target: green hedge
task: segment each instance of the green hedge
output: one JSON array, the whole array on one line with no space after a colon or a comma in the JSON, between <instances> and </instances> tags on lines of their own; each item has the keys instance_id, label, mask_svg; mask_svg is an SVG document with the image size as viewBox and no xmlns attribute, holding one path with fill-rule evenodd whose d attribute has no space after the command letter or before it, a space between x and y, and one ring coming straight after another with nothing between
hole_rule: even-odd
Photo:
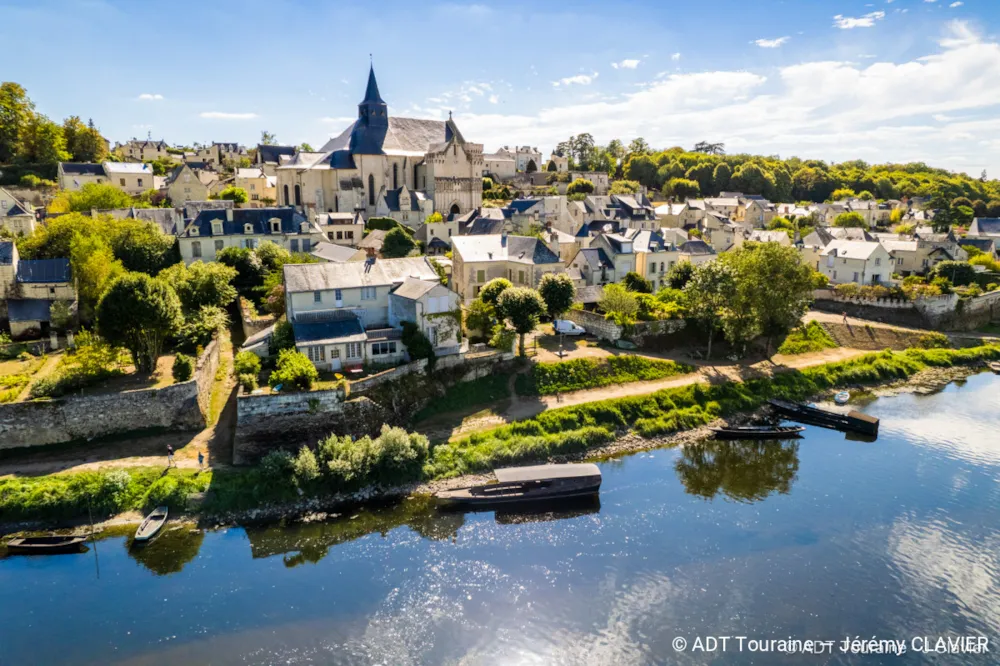
<instances>
[{"instance_id":1,"label":"green hedge","mask_svg":"<svg viewBox=\"0 0 1000 666\"><path fill-rule=\"evenodd\" d=\"M628 354L598 360L585 358L559 362L537 363L530 374L518 375L516 388L518 395L552 395L558 393L624 383L655 380L695 371L694 367L667 360L654 359Z\"/></svg>"}]
</instances>

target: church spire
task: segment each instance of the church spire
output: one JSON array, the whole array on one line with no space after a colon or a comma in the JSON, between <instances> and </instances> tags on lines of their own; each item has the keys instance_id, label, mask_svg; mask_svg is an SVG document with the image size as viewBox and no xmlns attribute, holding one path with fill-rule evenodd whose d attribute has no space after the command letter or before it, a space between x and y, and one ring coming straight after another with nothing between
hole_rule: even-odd
<instances>
[{"instance_id":1,"label":"church spire","mask_svg":"<svg viewBox=\"0 0 1000 666\"><path fill-rule=\"evenodd\" d=\"M373 65L370 65L370 69L365 96L362 104L385 104L384 100L381 99L378 88L376 78L374 72Z\"/></svg>"},{"instance_id":2,"label":"church spire","mask_svg":"<svg viewBox=\"0 0 1000 666\"><path fill-rule=\"evenodd\" d=\"M374 71L371 65L369 74L365 97L358 107L358 120L362 125L375 128L388 128L387 104L380 96Z\"/></svg>"}]
</instances>

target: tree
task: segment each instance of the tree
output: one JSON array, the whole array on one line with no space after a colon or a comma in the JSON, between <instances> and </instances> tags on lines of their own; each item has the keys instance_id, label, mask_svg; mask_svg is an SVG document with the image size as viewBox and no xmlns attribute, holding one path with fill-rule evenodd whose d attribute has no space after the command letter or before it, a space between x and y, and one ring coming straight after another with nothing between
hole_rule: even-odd
<instances>
[{"instance_id":1,"label":"tree","mask_svg":"<svg viewBox=\"0 0 1000 666\"><path fill-rule=\"evenodd\" d=\"M964 196L952 199L951 204L951 208L956 208L960 206L965 206L971 208L973 207L971 200Z\"/></svg>"},{"instance_id":2,"label":"tree","mask_svg":"<svg viewBox=\"0 0 1000 666\"><path fill-rule=\"evenodd\" d=\"M935 278L946 278L952 285L959 286L967 285L976 281L976 273L973 265L967 262L955 261L941 261L932 269L929 276L932 280Z\"/></svg>"},{"instance_id":3,"label":"tree","mask_svg":"<svg viewBox=\"0 0 1000 666\"><path fill-rule=\"evenodd\" d=\"M1000 217L1000 200L992 199L987 204L987 209L986 216L991 217Z\"/></svg>"},{"instance_id":4,"label":"tree","mask_svg":"<svg viewBox=\"0 0 1000 666\"><path fill-rule=\"evenodd\" d=\"M28 123L34 113L34 105L28 97L24 88L15 82L3 82L0 86L0 164L8 164L13 162L21 153L22 144Z\"/></svg>"},{"instance_id":5,"label":"tree","mask_svg":"<svg viewBox=\"0 0 1000 666\"><path fill-rule=\"evenodd\" d=\"M861 213L852 211L852 212L839 213L834 220L834 226L838 227L857 228L861 228L868 230L869 226Z\"/></svg>"},{"instance_id":6,"label":"tree","mask_svg":"<svg viewBox=\"0 0 1000 666\"><path fill-rule=\"evenodd\" d=\"M533 330L538 324L541 316L546 315L546 305L538 291L524 287L511 287L503 291L497 302L497 312L505 319L509 321L513 329L519 336L519 350L520 356L525 357L525 335Z\"/></svg>"},{"instance_id":7,"label":"tree","mask_svg":"<svg viewBox=\"0 0 1000 666\"><path fill-rule=\"evenodd\" d=\"M722 324L725 317L725 310L729 306L731 296L735 290L735 278L730 267L717 260L700 265L694 270L690 280L684 288L689 315L707 329L708 337L706 358L710 358L714 333Z\"/></svg>"},{"instance_id":8,"label":"tree","mask_svg":"<svg viewBox=\"0 0 1000 666\"><path fill-rule=\"evenodd\" d=\"M81 320L90 321L93 317L95 307L108 285L125 272L121 262L115 259L112 249L105 239L98 236L85 235L77 233L73 238L69 255L72 275L76 283L79 303L78 309Z\"/></svg>"},{"instance_id":9,"label":"tree","mask_svg":"<svg viewBox=\"0 0 1000 666\"><path fill-rule=\"evenodd\" d=\"M314 150L310 143L304 142L299 146L299 151L304 152L314 152Z\"/></svg>"},{"instance_id":10,"label":"tree","mask_svg":"<svg viewBox=\"0 0 1000 666\"><path fill-rule=\"evenodd\" d=\"M230 200L237 204L245 204L248 200L248 194L246 189L230 185L221 191L218 196L219 199Z\"/></svg>"},{"instance_id":11,"label":"tree","mask_svg":"<svg viewBox=\"0 0 1000 666\"><path fill-rule=\"evenodd\" d=\"M290 262L292 258L291 252L272 241L268 240L261 243L254 251L257 257L266 271L273 272L280 272L285 264Z\"/></svg>"},{"instance_id":12,"label":"tree","mask_svg":"<svg viewBox=\"0 0 1000 666\"><path fill-rule=\"evenodd\" d=\"M625 286L629 291L641 293L651 294L653 290L653 286L651 282L634 271L629 271L624 277L623 282Z\"/></svg>"},{"instance_id":13,"label":"tree","mask_svg":"<svg viewBox=\"0 0 1000 666\"><path fill-rule=\"evenodd\" d=\"M205 263L197 261L188 266L180 262L161 271L157 277L173 287L179 298L183 309L187 312L199 311L203 306L213 306L224 308L234 301L238 295L233 283L238 273L235 268L218 262Z\"/></svg>"},{"instance_id":14,"label":"tree","mask_svg":"<svg viewBox=\"0 0 1000 666\"><path fill-rule=\"evenodd\" d=\"M183 320L180 301L170 285L141 273L128 273L117 278L109 286L99 301L97 308L97 327L99 334L111 344L123 347L131 353L134 365L140 373L151 373L155 368L165 341L177 332Z\"/></svg>"},{"instance_id":15,"label":"tree","mask_svg":"<svg viewBox=\"0 0 1000 666\"><path fill-rule=\"evenodd\" d=\"M694 271L694 267L692 263L688 261L680 261L669 270L666 277L668 283L672 289L684 289L693 275Z\"/></svg>"},{"instance_id":16,"label":"tree","mask_svg":"<svg viewBox=\"0 0 1000 666\"><path fill-rule=\"evenodd\" d=\"M276 137L273 133L266 131L261 131L261 134L259 143L263 145L276 145Z\"/></svg>"},{"instance_id":17,"label":"tree","mask_svg":"<svg viewBox=\"0 0 1000 666\"><path fill-rule=\"evenodd\" d=\"M526 173L533 173L537 171L537 166L534 159L530 159L526 165L525 169Z\"/></svg>"},{"instance_id":18,"label":"tree","mask_svg":"<svg viewBox=\"0 0 1000 666\"><path fill-rule=\"evenodd\" d=\"M627 150L628 154L647 154L651 152L649 144L641 137L637 137L630 142Z\"/></svg>"},{"instance_id":19,"label":"tree","mask_svg":"<svg viewBox=\"0 0 1000 666\"><path fill-rule=\"evenodd\" d=\"M775 180L773 175L756 163L749 162L742 165L735 170L730 181L730 187L746 194L757 194L769 196L775 187Z\"/></svg>"},{"instance_id":20,"label":"tree","mask_svg":"<svg viewBox=\"0 0 1000 666\"><path fill-rule=\"evenodd\" d=\"M284 349L279 354L275 370L271 374L269 378L270 387L294 388L301 390L309 390L313 382L319 379L318 371L306 355L292 349Z\"/></svg>"},{"instance_id":21,"label":"tree","mask_svg":"<svg viewBox=\"0 0 1000 666\"><path fill-rule=\"evenodd\" d=\"M952 208L952 223L966 228L972 221L975 215L973 208L972 207L963 205Z\"/></svg>"},{"instance_id":22,"label":"tree","mask_svg":"<svg viewBox=\"0 0 1000 666\"><path fill-rule=\"evenodd\" d=\"M542 298L549 314L553 319L557 319L572 306L576 293L576 288L569 276L564 273L546 273L540 280L538 291Z\"/></svg>"},{"instance_id":23,"label":"tree","mask_svg":"<svg viewBox=\"0 0 1000 666\"><path fill-rule=\"evenodd\" d=\"M395 258L408 256L416 247L416 243L410 235L399 226L390 230L386 233L381 251L382 255L387 258Z\"/></svg>"},{"instance_id":24,"label":"tree","mask_svg":"<svg viewBox=\"0 0 1000 666\"><path fill-rule=\"evenodd\" d=\"M623 159L626 154L626 150L621 141L617 139L613 139L606 145L605 151L617 160Z\"/></svg>"},{"instance_id":25,"label":"tree","mask_svg":"<svg viewBox=\"0 0 1000 666\"><path fill-rule=\"evenodd\" d=\"M702 141L693 146L692 152L716 155L725 155L724 143L713 143Z\"/></svg>"},{"instance_id":26,"label":"tree","mask_svg":"<svg viewBox=\"0 0 1000 666\"><path fill-rule=\"evenodd\" d=\"M856 197L855 192L849 188L840 188L835 190L831 193L830 198L833 201L840 201L852 199Z\"/></svg>"},{"instance_id":27,"label":"tree","mask_svg":"<svg viewBox=\"0 0 1000 666\"><path fill-rule=\"evenodd\" d=\"M68 160L70 156L66 150L66 146L61 127L44 115L35 113L31 116L25 126L21 139L21 152L20 157L23 161L38 163L55 163Z\"/></svg>"},{"instance_id":28,"label":"tree","mask_svg":"<svg viewBox=\"0 0 1000 666\"><path fill-rule=\"evenodd\" d=\"M557 172L558 168L556 164L553 160L550 160L547 165L546 170L548 172ZM485 181L488 179L484 179L484 190L485 188ZM492 187L492 182L491 185Z\"/></svg>"},{"instance_id":29,"label":"tree","mask_svg":"<svg viewBox=\"0 0 1000 666\"><path fill-rule=\"evenodd\" d=\"M664 188L664 193L677 199L682 201L691 198L697 198L700 193L700 188L697 181L681 178L673 178L668 182Z\"/></svg>"},{"instance_id":30,"label":"tree","mask_svg":"<svg viewBox=\"0 0 1000 666\"><path fill-rule=\"evenodd\" d=\"M610 185L609 194L614 195L630 195L638 192L640 185L637 181L627 180L616 180Z\"/></svg>"},{"instance_id":31,"label":"tree","mask_svg":"<svg viewBox=\"0 0 1000 666\"><path fill-rule=\"evenodd\" d=\"M227 247L216 254L216 261L236 269L237 273L234 284L239 294L248 298L252 298L256 290L263 285L266 270L258 256L251 250L247 248Z\"/></svg>"},{"instance_id":32,"label":"tree","mask_svg":"<svg viewBox=\"0 0 1000 666\"><path fill-rule=\"evenodd\" d=\"M889 220L891 225L895 225L900 224L903 218L905 211L901 208L896 208L891 211Z\"/></svg>"},{"instance_id":33,"label":"tree","mask_svg":"<svg viewBox=\"0 0 1000 666\"><path fill-rule=\"evenodd\" d=\"M604 286L602 290L602 296L598 303L598 307L604 312L610 314L617 314L627 318L632 318L637 314L639 307L635 293L628 291L622 284L612 283Z\"/></svg>"},{"instance_id":34,"label":"tree","mask_svg":"<svg viewBox=\"0 0 1000 666\"><path fill-rule=\"evenodd\" d=\"M480 290L479 297L483 302L496 310L498 306L498 302L501 295L504 291L513 287L513 284L508 280L504 278L494 278L485 284Z\"/></svg>"},{"instance_id":35,"label":"tree","mask_svg":"<svg viewBox=\"0 0 1000 666\"><path fill-rule=\"evenodd\" d=\"M585 194L591 194L594 190L594 186L592 182L583 178L577 178L570 183L567 187L566 193L569 195L580 193Z\"/></svg>"},{"instance_id":36,"label":"tree","mask_svg":"<svg viewBox=\"0 0 1000 666\"><path fill-rule=\"evenodd\" d=\"M857 195L860 200L870 201L875 199L875 196L871 192L867 190L863 190Z\"/></svg>"},{"instance_id":37,"label":"tree","mask_svg":"<svg viewBox=\"0 0 1000 666\"><path fill-rule=\"evenodd\" d=\"M480 298L476 298L470 304L467 311L465 319L466 329L478 331L485 336L489 334L494 325L495 313L493 307L487 304Z\"/></svg>"},{"instance_id":38,"label":"tree","mask_svg":"<svg viewBox=\"0 0 1000 666\"><path fill-rule=\"evenodd\" d=\"M713 174L714 191L719 192L729 187L732 173L732 168L726 163L721 161L715 168Z\"/></svg>"},{"instance_id":39,"label":"tree","mask_svg":"<svg viewBox=\"0 0 1000 666\"><path fill-rule=\"evenodd\" d=\"M686 179L694 181L698 184L699 190L707 195L712 191L713 181L713 177L715 166L710 162L701 162L689 168L685 175Z\"/></svg>"},{"instance_id":40,"label":"tree","mask_svg":"<svg viewBox=\"0 0 1000 666\"><path fill-rule=\"evenodd\" d=\"M649 155L641 154L628 156L623 168L623 173L626 179L637 181L648 188L656 187L658 185L657 178L658 167L656 163Z\"/></svg>"},{"instance_id":41,"label":"tree","mask_svg":"<svg viewBox=\"0 0 1000 666\"><path fill-rule=\"evenodd\" d=\"M117 226L118 232L112 236L111 244L115 254L127 270L142 272L153 276L180 259L175 238L165 235L154 223L137 220L123 220Z\"/></svg>"},{"instance_id":42,"label":"tree","mask_svg":"<svg viewBox=\"0 0 1000 666\"><path fill-rule=\"evenodd\" d=\"M92 209L105 210L127 208L133 206L133 199L129 195L112 185L105 183L86 183L80 190L67 193L69 211L89 213Z\"/></svg>"},{"instance_id":43,"label":"tree","mask_svg":"<svg viewBox=\"0 0 1000 666\"><path fill-rule=\"evenodd\" d=\"M975 217L983 217L987 216L987 206L986 202L981 199L977 199L972 202L972 206L974 213Z\"/></svg>"}]
</instances>

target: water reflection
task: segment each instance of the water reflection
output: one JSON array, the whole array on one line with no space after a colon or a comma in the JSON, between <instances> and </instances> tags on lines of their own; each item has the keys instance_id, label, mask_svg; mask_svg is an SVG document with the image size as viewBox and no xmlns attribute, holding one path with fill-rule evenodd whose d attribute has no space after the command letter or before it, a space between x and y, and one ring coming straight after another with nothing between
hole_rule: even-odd
<instances>
[{"instance_id":1,"label":"water reflection","mask_svg":"<svg viewBox=\"0 0 1000 666\"><path fill-rule=\"evenodd\" d=\"M291 526L281 525L246 528L253 558L264 558L283 554L285 566L294 567L304 563L317 563L325 557L331 547L357 539L376 532L384 536L392 530L405 525L424 538L435 540L453 540L464 523L463 513L441 513L433 510L433 497L416 497L379 507L360 508L355 511L347 511L333 520Z\"/></svg>"},{"instance_id":2,"label":"water reflection","mask_svg":"<svg viewBox=\"0 0 1000 666\"><path fill-rule=\"evenodd\" d=\"M695 444L685 446L674 465L676 473L688 493L711 500L720 493L726 497L741 502L753 502L762 500L773 493L788 494L799 469L798 443L793 441L724 440L706 440Z\"/></svg>"},{"instance_id":3,"label":"water reflection","mask_svg":"<svg viewBox=\"0 0 1000 666\"><path fill-rule=\"evenodd\" d=\"M135 545L130 538L125 540L124 544L129 556L147 569L159 576L165 576L181 572L186 564L196 559L205 537L205 532L190 525L181 525L166 528L150 542L144 545Z\"/></svg>"},{"instance_id":4,"label":"water reflection","mask_svg":"<svg viewBox=\"0 0 1000 666\"><path fill-rule=\"evenodd\" d=\"M533 503L527 506L515 508L498 509L495 513L495 519L498 524L513 525L531 523L548 522L579 517L599 513L601 507L599 496L595 495L589 497L573 498L555 502Z\"/></svg>"}]
</instances>

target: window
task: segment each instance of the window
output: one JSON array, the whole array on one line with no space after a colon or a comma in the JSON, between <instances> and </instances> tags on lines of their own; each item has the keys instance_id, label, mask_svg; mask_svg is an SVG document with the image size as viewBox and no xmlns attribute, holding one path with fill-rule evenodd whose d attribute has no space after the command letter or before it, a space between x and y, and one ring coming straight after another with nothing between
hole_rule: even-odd
<instances>
[{"instance_id":1,"label":"window","mask_svg":"<svg viewBox=\"0 0 1000 666\"><path fill-rule=\"evenodd\" d=\"M881 264L881 258L877 258L879 257L875 258L875 264L876 266L880 266Z\"/></svg>"},{"instance_id":2,"label":"window","mask_svg":"<svg viewBox=\"0 0 1000 666\"><path fill-rule=\"evenodd\" d=\"M368 178L369 200L369 205L374 207L375 203L375 185L374 176L370 173Z\"/></svg>"},{"instance_id":3,"label":"window","mask_svg":"<svg viewBox=\"0 0 1000 666\"><path fill-rule=\"evenodd\" d=\"M330 351L330 356L331 360L340 358L340 349L337 347L333 347Z\"/></svg>"},{"instance_id":4,"label":"window","mask_svg":"<svg viewBox=\"0 0 1000 666\"><path fill-rule=\"evenodd\" d=\"M652 262L650 267L650 271L649 271L651 275L655 275L656 271L656 263Z\"/></svg>"},{"instance_id":5,"label":"window","mask_svg":"<svg viewBox=\"0 0 1000 666\"><path fill-rule=\"evenodd\" d=\"M328 232L327 235L329 240L334 240L334 233L332 232Z\"/></svg>"},{"instance_id":6,"label":"window","mask_svg":"<svg viewBox=\"0 0 1000 666\"><path fill-rule=\"evenodd\" d=\"M393 163L393 189L398 189L398 164Z\"/></svg>"},{"instance_id":7,"label":"window","mask_svg":"<svg viewBox=\"0 0 1000 666\"><path fill-rule=\"evenodd\" d=\"M192 257L202 257L202 250L200 241L194 241L191 245Z\"/></svg>"},{"instance_id":8,"label":"window","mask_svg":"<svg viewBox=\"0 0 1000 666\"><path fill-rule=\"evenodd\" d=\"M353 343L348 343L346 346L346 358L362 358L362 346L360 342L355 342Z\"/></svg>"},{"instance_id":9,"label":"window","mask_svg":"<svg viewBox=\"0 0 1000 666\"><path fill-rule=\"evenodd\" d=\"M341 289L335 289L335 300L338 304L342 302L342 293Z\"/></svg>"},{"instance_id":10,"label":"window","mask_svg":"<svg viewBox=\"0 0 1000 666\"><path fill-rule=\"evenodd\" d=\"M837 272L835 269L832 276L835 281L837 278Z\"/></svg>"},{"instance_id":11,"label":"window","mask_svg":"<svg viewBox=\"0 0 1000 666\"><path fill-rule=\"evenodd\" d=\"M251 192L254 191L255 191L255 184L250 184L250 188L249 188Z\"/></svg>"},{"instance_id":12,"label":"window","mask_svg":"<svg viewBox=\"0 0 1000 666\"><path fill-rule=\"evenodd\" d=\"M897 265L902 265L903 263L903 258L901 257L900 256L897 260Z\"/></svg>"},{"instance_id":13,"label":"window","mask_svg":"<svg viewBox=\"0 0 1000 666\"><path fill-rule=\"evenodd\" d=\"M352 230L348 230L350 231L345 232L345 238L348 240L353 240L354 236L354 234Z\"/></svg>"},{"instance_id":14,"label":"window","mask_svg":"<svg viewBox=\"0 0 1000 666\"><path fill-rule=\"evenodd\" d=\"M325 351L325 347L319 345L315 346L311 346L307 347L307 355L310 361L314 363L325 362L326 358Z\"/></svg>"},{"instance_id":15,"label":"window","mask_svg":"<svg viewBox=\"0 0 1000 666\"><path fill-rule=\"evenodd\" d=\"M341 231L337 231L336 234L336 239L339 240L343 240L343 232Z\"/></svg>"},{"instance_id":16,"label":"window","mask_svg":"<svg viewBox=\"0 0 1000 666\"><path fill-rule=\"evenodd\" d=\"M253 194L251 194L251 200L259 200L259 195L255 193Z\"/></svg>"},{"instance_id":17,"label":"window","mask_svg":"<svg viewBox=\"0 0 1000 666\"><path fill-rule=\"evenodd\" d=\"M224 247L224 241L220 240L216 240L215 242L214 240L214 247L216 252L220 251L225 248Z\"/></svg>"},{"instance_id":18,"label":"window","mask_svg":"<svg viewBox=\"0 0 1000 666\"><path fill-rule=\"evenodd\" d=\"M283 186L283 197L284 203L285 205L289 205L289 190L287 184Z\"/></svg>"},{"instance_id":19,"label":"window","mask_svg":"<svg viewBox=\"0 0 1000 666\"><path fill-rule=\"evenodd\" d=\"M386 342L380 342L372 343L372 355L375 356L392 354L396 353L396 341L388 341Z\"/></svg>"},{"instance_id":20,"label":"window","mask_svg":"<svg viewBox=\"0 0 1000 666\"><path fill-rule=\"evenodd\" d=\"M138 188L143 186L143 182L142 178L138 178L137 181Z\"/></svg>"},{"instance_id":21,"label":"window","mask_svg":"<svg viewBox=\"0 0 1000 666\"><path fill-rule=\"evenodd\" d=\"M302 239L301 244L302 252L306 253L310 252L311 248L311 239Z\"/></svg>"},{"instance_id":22,"label":"window","mask_svg":"<svg viewBox=\"0 0 1000 666\"><path fill-rule=\"evenodd\" d=\"M476 281L480 283L481 283L485 282L486 278L485 277L485 270L477 270L476 273Z\"/></svg>"},{"instance_id":23,"label":"window","mask_svg":"<svg viewBox=\"0 0 1000 666\"><path fill-rule=\"evenodd\" d=\"M448 237L451 237L452 233L452 230L450 229L448 229Z\"/></svg>"},{"instance_id":24,"label":"window","mask_svg":"<svg viewBox=\"0 0 1000 666\"><path fill-rule=\"evenodd\" d=\"M859 276L858 272L854 272L853 275L853 282L857 283L858 281Z\"/></svg>"},{"instance_id":25,"label":"window","mask_svg":"<svg viewBox=\"0 0 1000 666\"><path fill-rule=\"evenodd\" d=\"M291 239L290 242L290 251L293 252L298 252L299 250L299 243L298 239Z\"/></svg>"},{"instance_id":26,"label":"window","mask_svg":"<svg viewBox=\"0 0 1000 666\"><path fill-rule=\"evenodd\" d=\"M322 292L320 291L314 291L313 294L313 299L314 303L321 303L322 301Z\"/></svg>"},{"instance_id":27,"label":"window","mask_svg":"<svg viewBox=\"0 0 1000 666\"><path fill-rule=\"evenodd\" d=\"M223 235L223 226L221 221L214 221L212 224L212 235Z\"/></svg>"},{"instance_id":28,"label":"window","mask_svg":"<svg viewBox=\"0 0 1000 666\"><path fill-rule=\"evenodd\" d=\"M301 205L301 188L297 183L294 187L294 192L295 204L296 206Z\"/></svg>"},{"instance_id":29,"label":"window","mask_svg":"<svg viewBox=\"0 0 1000 666\"><path fill-rule=\"evenodd\" d=\"M377 296L377 287L362 287L361 292L361 300L375 300Z\"/></svg>"},{"instance_id":30,"label":"window","mask_svg":"<svg viewBox=\"0 0 1000 666\"><path fill-rule=\"evenodd\" d=\"M126 183L125 178L120 178L120 186L124 187Z\"/></svg>"},{"instance_id":31,"label":"window","mask_svg":"<svg viewBox=\"0 0 1000 666\"><path fill-rule=\"evenodd\" d=\"M518 273L518 283L520 284L524 284L525 282L525 273L523 270L519 270Z\"/></svg>"}]
</instances>

